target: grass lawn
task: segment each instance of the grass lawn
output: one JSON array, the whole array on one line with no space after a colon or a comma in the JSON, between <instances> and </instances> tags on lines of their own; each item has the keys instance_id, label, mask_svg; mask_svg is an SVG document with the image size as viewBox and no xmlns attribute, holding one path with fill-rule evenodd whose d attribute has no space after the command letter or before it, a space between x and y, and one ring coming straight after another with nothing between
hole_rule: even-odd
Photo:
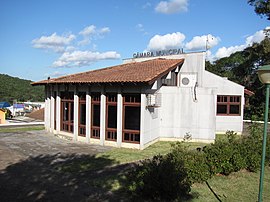
<instances>
[{"instance_id":1,"label":"grass lawn","mask_svg":"<svg viewBox=\"0 0 270 202\"><path fill-rule=\"evenodd\" d=\"M218 201L217 197L222 201L226 201L231 202L235 201L252 202L257 200L258 194L260 172L254 173L243 170L239 172L226 176L219 175L209 179L207 183L197 183L193 185L191 193L193 198L188 201L201 202L205 202ZM171 142L158 142L143 150L137 150L118 148L112 150L98 155L100 157L105 157L110 159L114 159L117 163L125 163L144 159L149 158L155 155L160 154L165 154L169 152L171 147ZM98 187L110 186L110 190L114 192L121 188L122 184L118 181L124 176L107 176L104 178L98 178L89 183L93 186ZM264 201L270 201L270 167L266 167L265 171L264 184ZM198 143L187 143L191 149L204 146L206 144ZM118 194L126 194L121 192ZM215 198L214 192L217 196ZM223 138L222 136L217 138Z\"/></svg>"},{"instance_id":2,"label":"grass lawn","mask_svg":"<svg viewBox=\"0 0 270 202\"><path fill-rule=\"evenodd\" d=\"M27 131L40 130L44 130L45 127L43 126L38 125L40 126L25 126L9 127L0 127L0 133L16 132L23 132Z\"/></svg>"},{"instance_id":3,"label":"grass lawn","mask_svg":"<svg viewBox=\"0 0 270 202\"><path fill-rule=\"evenodd\" d=\"M257 201L258 194L259 188L259 182L260 174L259 172L255 173L249 172L244 170L239 172L230 174L229 176L215 176L208 180L208 185L209 184L211 188L220 199L222 201L235 202L233 201L242 202L252 202ZM195 196L199 197L194 199L190 201L198 202L201 201L214 202L218 201L205 182L201 184L194 184L192 187L192 194ZM264 185L263 196L263 201L270 201L270 167L265 167Z\"/></svg>"},{"instance_id":4,"label":"grass lawn","mask_svg":"<svg viewBox=\"0 0 270 202\"><path fill-rule=\"evenodd\" d=\"M105 157L114 160L119 163L126 163L145 159L153 157L155 155L161 154L162 155L166 154L170 151L172 142L161 141L154 144L143 150L132 149L120 148L115 148L107 152L102 153L97 155L96 157ZM195 143L189 142L191 143L184 143L188 145L190 149L194 149L198 147L201 147L206 145L206 143Z\"/></svg>"},{"instance_id":5,"label":"grass lawn","mask_svg":"<svg viewBox=\"0 0 270 202\"><path fill-rule=\"evenodd\" d=\"M223 201L233 202L235 201L240 202L242 201L249 202L257 201L259 182L259 172L253 173L243 170L242 171L225 176L219 175L213 177L207 181L207 183L200 183L193 184L191 192L193 198L188 201L200 202ZM82 160L82 161L71 163L62 166L59 172L68 173L76 172L77 173L86 171L90 172L104 168L106 165L106 159L111 159L114 165L128 163L153 157L154 155L161 154L163 155L171 151L171 142L164 142L160 141L150 146L144 150L140 150L120 148L115 148L109 151L97 155L87 161ZM95 178L89 179L86 178L84 183L87 183L92 189L101 189L113 192L115 197L121 199L125 198L126 193L122 192L121 189L125 186L122 182L124 178L123 173L117 173L106 175L96 175ZM270 201L270 167L266 167L265 171L264 184L263 201ZM44 126L29 126L26 127L0 128L0 132L18 132L34 130L43 130ZM192 149L205 146L205 143L185 143ZM217 139L223 139L224 135L217 135Z\"/></svg>"}]
</instances>

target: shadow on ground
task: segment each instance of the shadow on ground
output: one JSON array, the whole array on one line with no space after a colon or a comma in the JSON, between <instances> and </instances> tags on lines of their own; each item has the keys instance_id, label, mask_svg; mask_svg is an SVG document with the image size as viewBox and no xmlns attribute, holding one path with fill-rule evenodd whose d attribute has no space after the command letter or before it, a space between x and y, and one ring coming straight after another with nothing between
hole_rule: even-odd
<instances>
[{"instance_id":1,"label":"shadow on ground","mask_svg":"<svg viewBox=\"0 0 270 202\"><path fill-rule=\"evenodd\" d=\"M56 155L42 155L34 157L30 157L27 159L19 162L8 167L0 173L0 197L1 201L119 201L119 198L114 196L114 193L110 191L113 185L108 181L105 185L100 184L100 179L106 179L106 177L114 176L117 177L121 175L130 165L111 166L118 163L106 157L98 158L94 156L84 155L78 155L74 154L70 155L54 154Z\"/></svg>"}]
</instances>

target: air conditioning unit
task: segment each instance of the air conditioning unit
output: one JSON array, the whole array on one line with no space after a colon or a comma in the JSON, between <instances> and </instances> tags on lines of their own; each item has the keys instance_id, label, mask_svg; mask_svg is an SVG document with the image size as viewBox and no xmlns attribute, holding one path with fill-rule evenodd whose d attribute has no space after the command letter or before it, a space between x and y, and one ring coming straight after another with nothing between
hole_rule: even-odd
<instances>
[{"instance_id":1,"label":"air conditioning unit","mask_svg":"<svg viewBox=\"0 0 270 202\"><path fill-rule=\"evenodd\" d=\"M196 74L188 73L182 73L180 77L180 86L183 87L195 87L197 80L197 76Z\"/></svg>"}]
</instances>

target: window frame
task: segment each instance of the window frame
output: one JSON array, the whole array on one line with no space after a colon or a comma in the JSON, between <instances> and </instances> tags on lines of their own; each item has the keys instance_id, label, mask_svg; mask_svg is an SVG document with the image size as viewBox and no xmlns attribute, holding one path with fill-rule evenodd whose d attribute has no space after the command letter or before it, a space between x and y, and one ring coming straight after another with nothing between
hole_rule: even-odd
<instances>
[{"instance_id":1,"label":"window frame","mask_svg":"<svg viewBox=\"0 0 270 202\"><path fill-rule=\"evenodd\" d=\"M61 92L61 96L60 94L61 100L61 115L60 120L61 118L60 125L61 123L60 130L62 131L72 133L74 132L74 93L72 92ZM67 104L68 110L68 120L64 120L64 105ZM73 118L72 116L73 114Z\"/></svg>"},{"instance_id":2,"label":"window frame","mask_svg":"<svg viewBox=\"0 0 270 202\"><path fill-rule=\"evenodd\" d=\"M241 100L242 96L240 95L217 95L217 103L216 108L217 106L216 115L219 116L241 116ZM237 105L239 108L239 112L238 114L230 113L230 107L233 105ZM226 113L218 113L218 107L221 106L226 106Z\"/></svg>"},{"instance_id":3,"label":"window frame","mask_svg":"<svg viewBox=\"0 0 270 202\"><path fill-rule=\"evenodd\" d=\"M138 144L140 144L140 129L138 130L125 129L125 108L130 106L133 107L139 107L140 111L141 109L141 94L124 94L123 97L123 108L122 131L122 142ZM128 134L129 138L129 140L125 140L125 134ZM138 135L139 137L139 141L136 141L134 137ZM140 113L140 120L141 118L141 111ZM133 99L132 97L133 95ZM133 136L134 138L132 138ZM128 98L130 99L127 99Z\"/></svg>"},{"instance_id":4,"label":"window frame","mask_svg":"<svg viewBox=\"0 0 270 202\"><path fill-rule=\"evenodd\" d=\"M109 107L112 106L116 107L116 121L117 119L117 94L115 93L110 93L106 95L106 129L105 140L110 141L117 141L117 126L116 124L116 128L109 128Z\"/></svg>"},{"instance_id":5,"label":"window frame","mask_svg":"<svg viewBox=\"0 0 270 202\"><path fill-rule=\"evenodd\" d=\"M99 107L100 113L101 111L101 93L92 93L91 96L91 138L96 139L100 139L100 126L96 126L92 124L94 124L94 105L100 106ZM100 120L100 117L99 118Z\"/></svg>"},{"instance_id":6,"label":"window frame","mask_svg":"<svg viewBox=\"0 0 270 202\"><path fill-rule=\"evenodd\" d=\"M85 117L86 115L86 94L84 95L80 95L80 92L79 94L79 99L78 114L78 136L85 137L86 137L86 116L85 119L85 124L81 124L81 105L85 105Z\"/></svg>"}]
</instances>

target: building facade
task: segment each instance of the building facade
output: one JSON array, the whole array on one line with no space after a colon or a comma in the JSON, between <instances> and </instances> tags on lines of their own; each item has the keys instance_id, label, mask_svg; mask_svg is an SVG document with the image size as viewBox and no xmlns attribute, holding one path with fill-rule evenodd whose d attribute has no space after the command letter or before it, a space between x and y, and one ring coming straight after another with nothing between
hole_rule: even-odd
<instances>
[{"instance_id":1,"label":"building facade","mask_svg":"<svg viewBox=\"0 0 270 202\"><path fill-rule=\"evenodd\" d=\"M216 133L223 133L230 129L241 134L242 130L244 99L244 87L219 76L213 74L205 70L205 52L200 52L154 57L134 58L125 60L122 65L41 81L33 83L33 85L45 85L46 92L45 109L45 129L50 132L68 137L73 140L96 144L142 149L159 140L181 140L188 137L191 141L210 142L214 141Z\"/></svg>"}]
</instances>

